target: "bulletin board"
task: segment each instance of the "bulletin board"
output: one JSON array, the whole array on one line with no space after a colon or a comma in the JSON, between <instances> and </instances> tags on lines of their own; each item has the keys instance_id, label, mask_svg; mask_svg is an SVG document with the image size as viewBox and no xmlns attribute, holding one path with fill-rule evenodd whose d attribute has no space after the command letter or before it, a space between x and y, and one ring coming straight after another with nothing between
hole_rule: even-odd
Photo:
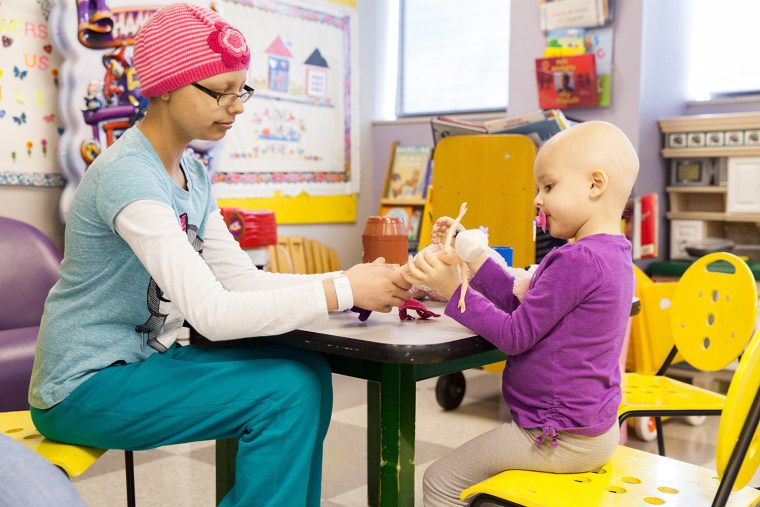
<instances>
[{"instance_id":1,"label":"bulletin board","mask_svg":"<svg viewBox=\"0 0 760 507\"><path fill-rule=\"evenodd\" d=\"M56 161L56 151L63 128L57 113L57 94L61 53L51 44L51 31L49 23L51 0L4 0L0 12L0 29L2 40L0 48L0 127L3 133L0 137L0 184L9 185L43 186L60 187L66 183Z\"/></svg>"},{"instance_id":2,"label":"bulletin board","mask_svg":"<svg viewBox=\"0 0 760 507\"><path fill-rule=\"evenodd\" d=\"M289 211L287 218L278 216L278 223L306 223L318 221L355 221L355 194L359 189L358 146L358 113L356 65L356 2L248 0L188 0L192 3L213 7L245 34L252 56L247 81L257 91L224 140L216 142L193 142L190 151L207 165L219 205L263 209L261 199L277 211L280 200ZM136 4L136 0L79 0L54 3L50 16L54 42L62 54L58 100L63 129L57 154L61 170L67 181L60 205L64 218L78 183L92 160L144 114L148 101L139 94L139 79L132 65L132 47L136 33L153 12L172 0L154 0L149 4ZM332 210L331 199L338 204L335 215L308 213L315 199Z\"/></svg>"}]
</instances>

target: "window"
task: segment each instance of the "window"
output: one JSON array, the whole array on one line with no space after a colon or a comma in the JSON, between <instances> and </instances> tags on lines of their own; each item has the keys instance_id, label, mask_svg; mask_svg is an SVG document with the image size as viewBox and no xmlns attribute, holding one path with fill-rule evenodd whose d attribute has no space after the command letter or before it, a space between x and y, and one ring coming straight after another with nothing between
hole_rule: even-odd
<instances>
[{"instance_id":1,"label":"window","mask_svg":"<svg viewBox=\"0 0 760 507\"><path fill-rule=\"evenodd\" d=\"M506 109L508 92L510 0L471 0L456 2L443 2L439 0L401 0L399 40L399 73L396 112L398 116L486 111L502 111Z\"/></svg>"},{"instance_id":2,"label":"window","mask_svg":"<svg viewBox=\"0 0 760 507\"><path fill-rule=\"evenodd\" d=\"M687 34L689 45L688 97L693 100L704 100L742 94L760 93L760 67L752 56L757 44L757 21L760 14L760 3L755 0L692 0L685 11L691 15L691 22Z\"/></svg>"}]
</instances>

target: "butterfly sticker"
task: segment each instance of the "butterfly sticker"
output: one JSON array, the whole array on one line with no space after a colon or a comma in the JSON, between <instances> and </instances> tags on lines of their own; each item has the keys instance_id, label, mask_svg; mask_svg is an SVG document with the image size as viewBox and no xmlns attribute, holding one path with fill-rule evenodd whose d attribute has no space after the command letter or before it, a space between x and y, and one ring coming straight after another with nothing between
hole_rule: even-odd
<instances>
[{"instance_id":1,"label":"butterfly sticker","mask_svg":"<svg viewBox=\"0 0 760 507\"><path fill-rule=\"evenodd\" d=\"M55 116L55 114L51 114L43 116L43 120L47 123L51 123L53 120Z\"/></svg>"},{"instance_id":2,"label":"butterfly sticker","mask_svg":"<svg viewBox=\"0 0 760 507\"><path fill-rule=\"evenodd\" d=\"M15 77L17 77L22 80L25 78L28 72L27 70L22 71L21 72L17 66L14 66L14 73Z\"/></svg>"},{"instance_id":3,"label":"butterfly sticker","mask_svg":"<svg viewBox=\"0 0 760 507\"><path fill-rule=\"evenodd\" d=\"M19 116L14 116L13 118L14 122L18 124L19 126L26 122L26 117L25 113L23 113Z\"/></svg>"},{"instance_id":4,"label":"butterfly sticker","mask_svg":"<svg viewBox=\"0 0 760 507\"><path fill-rule=\"evenodd\" d=\"M3 47L9 47L13 43L13 39L11 37L4 35L2 37L2 43Z\"/></svg>"}]
</instances>

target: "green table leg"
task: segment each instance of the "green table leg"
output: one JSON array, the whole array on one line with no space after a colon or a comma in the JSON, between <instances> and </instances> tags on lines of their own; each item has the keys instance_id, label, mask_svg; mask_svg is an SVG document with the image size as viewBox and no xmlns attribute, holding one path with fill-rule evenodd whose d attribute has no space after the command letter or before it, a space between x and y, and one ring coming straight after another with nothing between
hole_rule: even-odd
<instances>
[{"instance_id":1,"label":"green table leg","mask_svg":"<svg viewBox=\"0 0 760 507\"><path fill-rule=\"evenodd\" d=\"M235 467L238 444L238 439L216 440L216 501L218 505L235 484Z\"/></svg>"},{"instance_id":2,"label":"green table leg","mask_svg":"<svg viewBox=\"0 0 760 507\"><path fill-rule=\"evenodd\" d=\"M415 365L383 364L379 383L369 381L367 389L368 503L370 507L401 507L414 505L414 467L416 388Z\"/></svg>"}]
</instances>

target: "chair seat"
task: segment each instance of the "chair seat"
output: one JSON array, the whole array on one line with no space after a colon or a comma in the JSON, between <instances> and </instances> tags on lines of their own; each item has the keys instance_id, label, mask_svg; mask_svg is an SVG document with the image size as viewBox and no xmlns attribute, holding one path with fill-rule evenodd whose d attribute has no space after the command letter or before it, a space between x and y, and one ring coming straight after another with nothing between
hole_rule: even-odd
<instances>
[{"instance_id":1,"label":"chair seat","mask_svg":"<svg viewBox=\"0 0 760 507\"><path fill-rule=\"evenodd\" d=\"M15 440L44 457L50 462L66 471L70 477L77 477L90 467L107 450L93 447L67 444L50 440L42 436L35 428L29 411L17 411L0 413L0 431Z\"/></svg>"},{"instance_id":2,"label":"chair seat","mask_svg":"<svg viewBox=\"0 0 760 507\"><path fill-rule=\"evenodd\" d=\"M572 474L561 474L515 470L505 471L467 489L461 495L462 499L478 494L485 494L523 506L537 506L576 507L580 505L606 505L625 506L660 505L690 507L710 504L717 490L719 483L716 471L620 445L611 460L595 472ZM746 487L732 493L727 506L742 506L755 505L760 499L760 491L750 487Z\"/></svg>"},{"instance_id":3,"label":"chair seat","mask_svg":"<svg viewBox=\"0 0 760 507\"><path fill-rule=\"evenodd\" d=\"M618 411L619 416L626 414L638 412L642 415L653 415L646 412L654 410L661 416L676 415L681 411L706 413L721 413L725 403L725 396L721 394L670 378L664 376L648 375L633 373L624 373L621 377L621 388L623 395Z\"/></svg>"}]
</instances>

